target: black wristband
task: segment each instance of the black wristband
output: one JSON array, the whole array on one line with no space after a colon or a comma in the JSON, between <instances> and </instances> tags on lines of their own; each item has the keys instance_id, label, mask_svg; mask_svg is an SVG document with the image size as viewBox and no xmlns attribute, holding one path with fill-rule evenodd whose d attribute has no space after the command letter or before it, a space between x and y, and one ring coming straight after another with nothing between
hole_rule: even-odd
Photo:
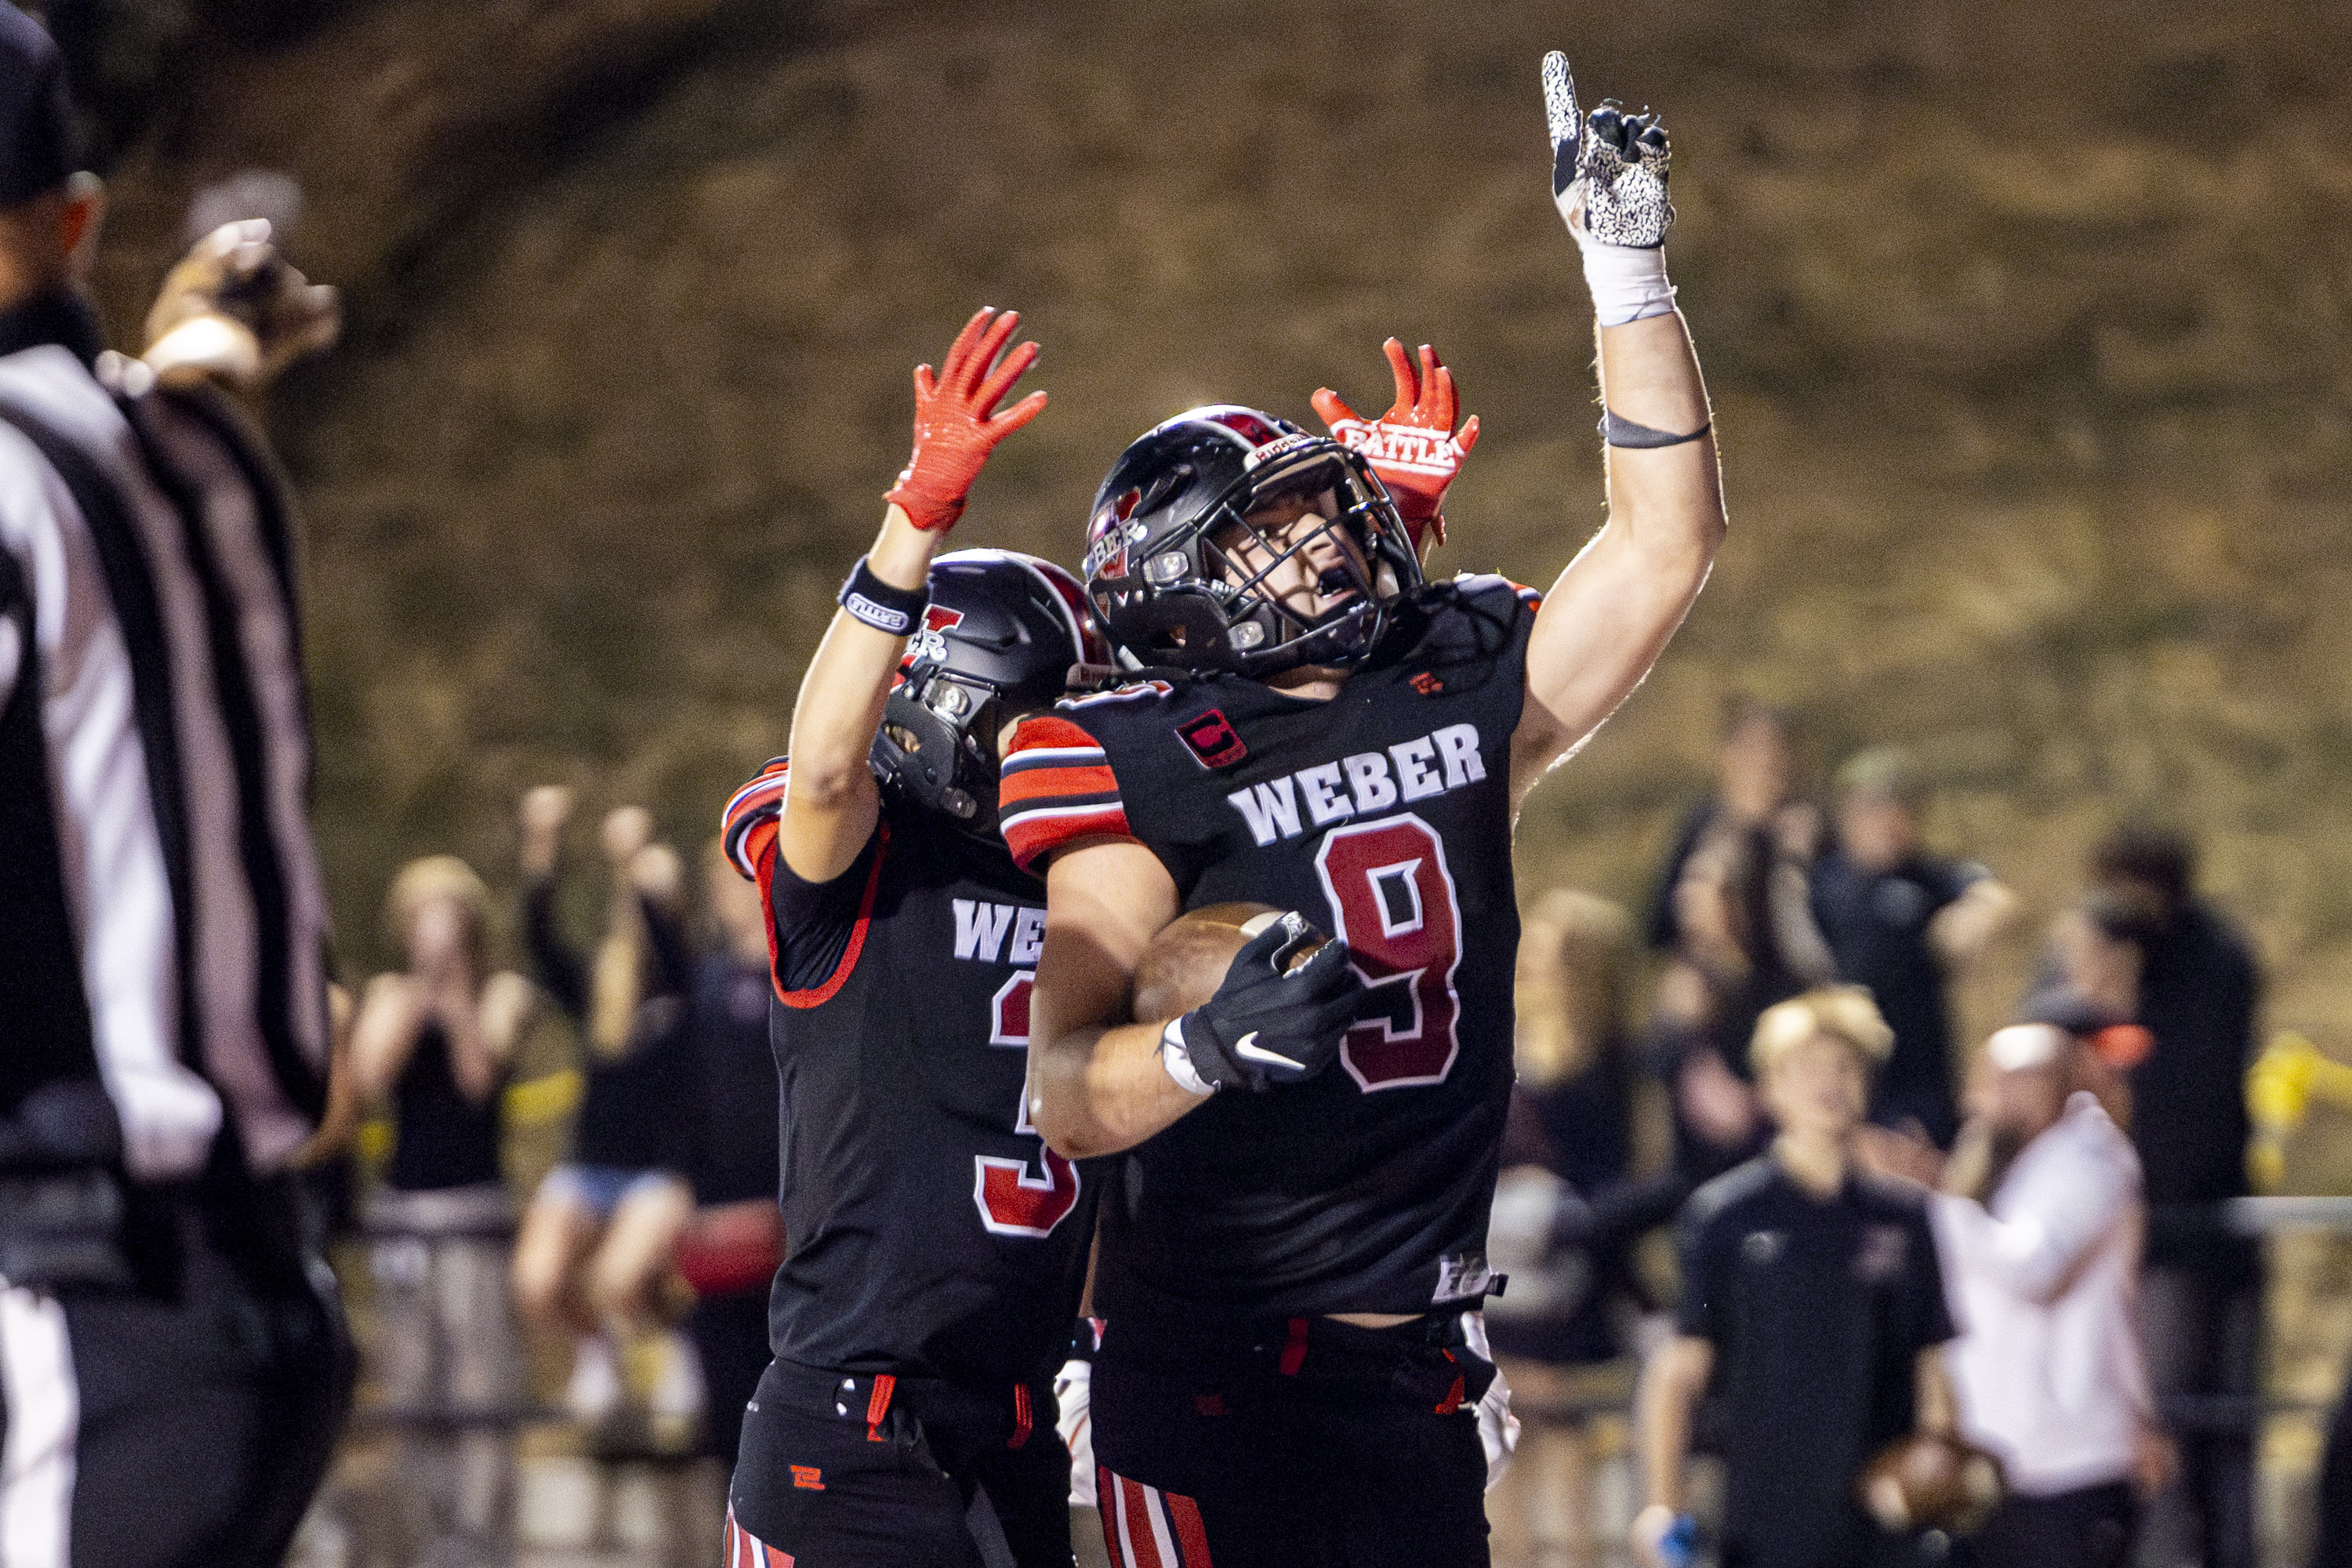
<instances>
[{"instance_id":1,"label":"black wristband","mask_svg":"<svg viewBox=\"0 0 2352 1568\"><path fill-rule=\"evenodd\" d=\"M873 572L866 557L860 558L837 595L837 603L859 622L889 636L909 637L920 625L929 600L927 590L906 591L885 583Z\"/></svg>"},{"instance_id":2,"label":"black wristband","mask_svg":"<svg viewBox=\"0 0 2352 1568\"><path fill-rule=\"evenodd\" d=\"M1656 448L1688 443L1706 435L1711 428L1711 422L1687 434L1679 435L1659 430L1619 416L1605 408L1598 426L1607 445L1627 448Z\"/></svg>"}]
</instances>

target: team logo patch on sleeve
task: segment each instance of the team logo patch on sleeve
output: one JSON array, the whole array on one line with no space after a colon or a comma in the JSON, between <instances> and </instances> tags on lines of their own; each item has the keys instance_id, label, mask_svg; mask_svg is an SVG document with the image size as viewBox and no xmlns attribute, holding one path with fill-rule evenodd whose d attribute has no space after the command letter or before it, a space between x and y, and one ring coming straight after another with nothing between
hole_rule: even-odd
<instances>
[{"instance_id":1,"label":"team logo patch on sleeve","mask_svg":"<svg viewBox=\"0 0 2352 1568\"><path fill-rule=\"evenodd\" d=\"M1247 747L1220 710L1213 709L1175 729L1178 736L1203 767L1212 771L1235 764L1247 755Z\"/></svg>"}]
</instances>

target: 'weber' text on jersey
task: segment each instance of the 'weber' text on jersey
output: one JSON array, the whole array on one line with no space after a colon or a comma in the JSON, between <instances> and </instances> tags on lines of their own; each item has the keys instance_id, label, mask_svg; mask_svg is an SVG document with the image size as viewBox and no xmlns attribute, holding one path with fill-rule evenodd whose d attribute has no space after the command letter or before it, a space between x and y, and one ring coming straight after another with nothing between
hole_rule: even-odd
<instances>
[{"instance_id":1,"label":"'weber' text on jersey","mask_svg":"<svg viewBox=\"0 0 2352 1568\"><path fill-rule=\"evenodd\" d=\"M1029 987L1043 936L1042 889L996 845L979 842L931 814L887 805L874 836L843 876L819 886L797 879L774 847L784 767L780 762L738 794L727 815L727 846L738 867L756 875L768 906L776 994L770 1010L782 1099L782 1201L789 1248L771 1297L771 1342L778 1358L814 1367L1005 1385L1050 1376L1060 1362L1077 1308L1094 1225L1094 1194L1077 1168L1047 1151L1025 1115Z\"/></svg>"},{"instance_id":2,"label":"'weber' text on jersey","mask_svg":"<svg viewBox=\"0 0 2352 1568\"><path fill-rule=\"evenodd\" d=\"M1312 1081L1264 1092L1226 1091L1115 1162L1097 1290L1107 1317L1259 1318L1351 1311L1423 1312L1452 1304L1475 1306L1489 1282L1483 1248L1512 1072L1514 965L1519 931L1511 868L1510 743L1525 699L1524 653L1536 595L1497 578L1479 576L1420 591L1372 658L1328 702L1296 698L1239 676L1150 681L1066 702L1022 726L1004 764L1002 813L1006 840L1024 867L1087 837L1127 837L1150 848L1174 879L1184 909L1246 900L1299 910L1345 941L1373 999L1333 1068Z\"/></svg>"}]
</instances>

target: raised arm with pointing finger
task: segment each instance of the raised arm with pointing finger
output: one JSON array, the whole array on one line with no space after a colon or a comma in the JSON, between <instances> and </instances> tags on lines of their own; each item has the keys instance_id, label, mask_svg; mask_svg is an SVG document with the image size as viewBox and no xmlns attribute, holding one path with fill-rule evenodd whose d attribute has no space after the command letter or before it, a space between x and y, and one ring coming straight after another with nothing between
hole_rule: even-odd
<instances>
[{"instance_id":1,"label":"raised arm with pointing finger","mask_svg":"<svg viewBox=\"0 0 2352 1568\"><path fill-rule=\"evenodd\" d=\"M1542 75L1553 151L1553 195L1580 249L1596 313L1609 488L1608 517L1533 610L1517 676L1525 689L1498 765L1515 806L1546 770L1590 735L1645 675L1700 591L1726 527L1706 389L1664 268L1667 142L1654 116L1629 117L1611 104L1580 115L1563 56L1546 58ZM1280 562L1246 563L1207 495L1184 500L1172 476L1213 461L1183 444L1247 428L1288 445L1307 437L1270 416L1210 407L1180 417L1134 443L1098 499L1089 587L1131 665L1250 671L1297 697L1338 695L1349 671L1339 661L1278 664L1284 647L1337 647L1416 586L1397 579L1418 572L1367 546L1355 549L1361 588L1342 588L1340 500L1253 515L1249 523L1285 552ZM1134 1145L1199 1106L1198 1097L1172 1091L1160 1028L1120 1022L1129 978L1157 930L1183 907L1167 862L1137 842L1074 842L1092 816L1039 797L1007 829L1015 852L1047 865L1057 911L1084 940L1048 945L1039 984L1034 1116L1057 1147L1093 1154ZM1397 383L1396 403L1380 421L1365 422L1328 388L1314 399L1337 440L1378 474L1418 553L1441 532L1444 489L1479 434L1475 418L1451 433L1457 412L1451 372L1426 348L1417 368L1394 339L1385 346ZM1181 557L1175 546L1199 553L1199 578L1149 579ZM1301 447L1277 464L1254 460L1253 482L1300 460ZM1225 620L1221 644L1202 641L1202 611ZM1312 584L1273 594L1296 560ZM1168 479L1149 479L1158 448L1167 448ZM1300 1041L1304 1060L1328 1055L1323 1045ZM1237 526L1249 502L1225 500ZM1145 478L1127 501L1125 473ZM1087 780L1071 773L1074 802Z\"/></svg>"}]
</instances>

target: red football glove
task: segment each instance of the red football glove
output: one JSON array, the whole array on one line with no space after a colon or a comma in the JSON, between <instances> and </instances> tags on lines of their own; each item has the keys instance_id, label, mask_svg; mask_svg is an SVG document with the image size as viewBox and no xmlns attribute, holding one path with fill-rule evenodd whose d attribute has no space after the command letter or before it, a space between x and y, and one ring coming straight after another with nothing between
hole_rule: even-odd
<instances>
[{"instance_id":1,"label":"red football glove","mask_svg":"<svg viewBox=\"0 0 2352 1568\"><path fill-rule=\"evenodd\" d=\"M900 506L917 527L939 531L950 528L963 511L968 492L996 443L1034 418L1046 405L1047 394L1036 391L999 415L995 406L1039 355L1038 344L1027 341L996 359L1020 320L1017 312L982 309L963 327L936 376L928 363L914 371L916 407L913 447L908 464L885 499Z\"/></svg>"},{"instance_id":2,"label":"red football glove","mask_svg":"<svg viewBox=\"0 0 2352 1568\"><path fill-rule=\"evenodd\" d=\"M1441 510L1443 496L1478 437L1478 420L1472 416L1454 435L1457 400L1452 374L1430 345L1421 346L1418 372L1401 342L1391 336L1382 345L1396 381L1394 403L1378 421L1364 422L1332 389L1318 389L1312 396L1313 406L1339 442L1363 454L1388 488L1418 550L1426 532L1440 545L1447 538Z\"/></svg>"}]
</instances>

